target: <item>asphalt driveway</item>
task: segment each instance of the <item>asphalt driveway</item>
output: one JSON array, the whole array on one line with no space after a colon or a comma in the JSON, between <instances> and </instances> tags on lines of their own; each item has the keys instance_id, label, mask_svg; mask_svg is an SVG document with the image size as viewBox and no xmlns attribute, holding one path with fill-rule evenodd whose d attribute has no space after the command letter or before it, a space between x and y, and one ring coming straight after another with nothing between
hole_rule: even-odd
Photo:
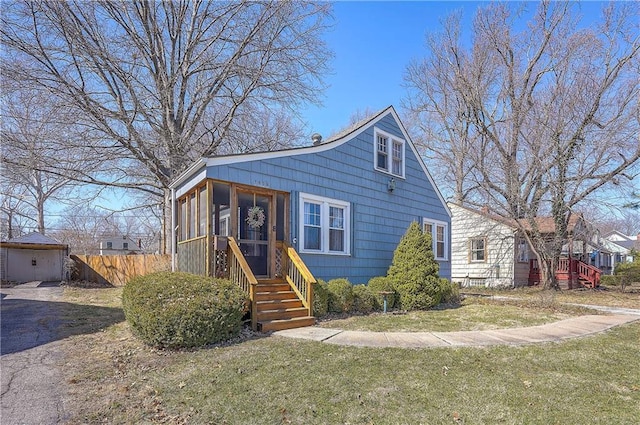
<instances>
[{"instance_id":1,"label":"asphalt driveway","mask_svg":"<svg viewBox=\"0 0 640 425\"><path fill-rule=\"evenodd\" d=\"M0 336L1 406L0 416L2 424L55 424L64 422L65 418L61 393L64 386L61 370L63 357L58 336L62 306L62 290L59 286L59 282L32 282L11 288L0 288L0 298L1 332Z\"/></svg>"}]
</instances>

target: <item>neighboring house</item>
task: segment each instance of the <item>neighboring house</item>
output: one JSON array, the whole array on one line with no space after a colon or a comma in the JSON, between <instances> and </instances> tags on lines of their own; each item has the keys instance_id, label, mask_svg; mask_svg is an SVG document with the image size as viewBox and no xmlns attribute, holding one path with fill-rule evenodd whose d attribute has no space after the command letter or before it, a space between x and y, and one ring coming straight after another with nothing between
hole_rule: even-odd
<instances>
[{"instance_id":1,"label":"neighboring house","mask_svg":"<svg viewBox=\"0 0 640 425\"><path fill-rule=\"evenodd\" d=\"M526 286L529 281L531 251L526 240L513 224L501 217L492 214L487 210L481 211L469 208L453 203L448 203L452 216L452 236L451 245L452 281L457 282L464 287L473 286L502 287Z\"/></svg>"},{"instance_id":2,"label":"neighboring house","mask_svg":"<svg viewBox=\"0 0 640 425\"><path fill-rule=\"evenodd\" d=\"M233 268L220 253L235 252L226 248L227 241L233 248L237 244L253 276L262 279L297 280L288 276L294 264L304 263L300 273L312 279L348 278L353 284L366 283L374 276L384 276L392 261L394 249L412 221L417 221L433 235L433 247L442 277L450 278L450 213L437 187L392 106L324 142L315 134L313 146L276 151L201 158L171 184L174 210L174 269L210 275L232 274Z\"/></svg>"},{"instance_id":3,"label":"neighboring house","mask_svg":"<svg viewBox=\"0 0 640 425\"><path fill-rule=\"evenodd\" d=\"M606 265L606 267L599 267L607 274L613 274L616 266L620 263L629 262L633 260L630 250L604 238L599 238L599 244L603 248L595 253L601 257L606 253L608 254L608 258L603 261ZM594 256L593 251L590 255Z\"/></svg>"},{"instance_id":4,"label":"neighboring house","mask_svg":"<svg viewBox=\"0 0 640 425\"><path fill-rule=\"evenodd\" d=\"M640 233L636 236L629 236L622 233L618 231L614 230L604 235L602 238L613 243L618 246L624 248L626 251L619 252L621 261L616 261L619 262L625 261L629 262L633 261L633 257L631 255L631 250L633 249L640 252ZM622 259L623 254L627 255Z\"/></svg>"},{"instance_id":5,"label":"neighboring house","mask_svg":"<svg viewBox=\"0 0 640 425\"><path fill-rule=\"evenodd\" d=\"M65 279L64 260L68 253L68 246L37 232L36 232L0 243L0 267L2 280L17 282L42 281L60 281Z\"/></svg>"},{"instance_id":6,"label":"neighboring house","mask_svg":"<svg viewBox=\"0 0 640 425\"><path fill-rule=\"evenodd\" d=\"M464 286L485 286L489 287L506 286L513 287L538 284L540 280L540 272L535 255L523 232L529 228L528 224L520 226L514 220L505 218L492 213L488 209L477 210L455 204L448 203L452 214L452 280ZM581 215L572 215L568 224L568 240L556 271L556 276L562 285L572 288L580 283L590 286L597 286L601 272L592 265L591 253L597 251L588 244L593 236L593 230ZM537 217L536 224L542 236L551 238L555 231L555 225L551 217Z\"/></svg>"},{"instance_id":7,"label":"neighboring house","mask_svg":"<svg viewBox=\"0 0 640 425\"><path fill-rule=\"evenodd\" d=\"M139 241L137 242L126 236L115 236L111 237L104 237L100 242L100 255L117 255L136 254L142 252Z\"/></svg>"}]
</instances>

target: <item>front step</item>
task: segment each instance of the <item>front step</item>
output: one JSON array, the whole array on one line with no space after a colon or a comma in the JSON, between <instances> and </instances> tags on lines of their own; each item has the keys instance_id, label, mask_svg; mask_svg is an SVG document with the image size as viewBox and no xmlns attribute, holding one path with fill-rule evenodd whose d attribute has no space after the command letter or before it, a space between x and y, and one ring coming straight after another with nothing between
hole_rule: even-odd
<instances>
[{"instance_id":1,"label":"front step","mask_svg":"<svg viewBox=\"0 0 640 425\"><path fill-rule=\"evenodd\" d=\"M274 320L285 319L289 319L299 317L303 317L308 316L308 312L306 308L299 306L301 307L289 308L284 308L269 310L258 310L257 318L259 322Z\"/></svg>"},{"instance_id":2,"label":"front step","mask_svg":"<svg viewBox=\"0 0 640 425\"><path fill-rule=\"evenodd\" d=\"M288 283L280 281L281 282L267 284L262 281L256 285L256 292L264 292L285 291L289 291L292 289Z\"/></svg>"},{"instance_id":3,"label":"front step","mask_svg":"<svg viewBox=\"0 0 640 425\"><path fill-rule=\"evenodd\" d=\"M302 302L291 288L289 284L280 279L276 280L261 280L256 287L254 298L256 304L257 320L258 329L264 332L315 325L315 318L310 316L308 309L304 308Z\"/></svg>"},{"instance_id":4,"label":"front step","mask_svg":"<svg viewBox=\"0 0 640 425\"><path fill-rule=\"evenodd\" d=\"M258 330L264 332L273 331L296 328L302 327L311 326L315 325L315 317L309 316L299 317L289 319L275 320L262 321L258 322Z\"/></svg>"},{"instance_id":5,"label":"front step","mask_svg":"<svg viewBox=\"0 0 640 425\"><path fill-rule=\"evenodd\" d=\"M261 292L255 292L255 299L257 302L266 301L281 301L293 299L298 299L296 293L291 290L286 291Z\"/></svg>"}]
</instances>

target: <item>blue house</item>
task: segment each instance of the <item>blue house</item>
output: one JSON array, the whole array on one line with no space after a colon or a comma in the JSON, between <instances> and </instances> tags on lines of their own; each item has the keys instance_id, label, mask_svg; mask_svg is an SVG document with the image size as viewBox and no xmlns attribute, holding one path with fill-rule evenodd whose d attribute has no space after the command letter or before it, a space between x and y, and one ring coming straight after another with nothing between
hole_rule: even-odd
<instances>
[{"instance_id":1,"label":"blue house","mask_svg":"<svg viewBox=\"0 0 640 425\"><path fill-rule=\"evenodd\" d=\"M272 292L292 291L307 309L309 318L312 302L312 283L317 279L347 278L353 283L367 283L372 277L385 275L398 242L412 221L418 221L433 237L433 252L440 265L440 277L451 278L450 247L451 213L393 107L389 107L324 142L315 134L313 145L286 150L201 158L172 183L174 244L173 269L207 275L230 276L256 298L272 298L264 293L270 284ZM276 317L276 314L258 316L259 308L251 313L254 326L264 330L284 327L276 318L272 324L259 317Z\"/></svg>"}]
</instances>

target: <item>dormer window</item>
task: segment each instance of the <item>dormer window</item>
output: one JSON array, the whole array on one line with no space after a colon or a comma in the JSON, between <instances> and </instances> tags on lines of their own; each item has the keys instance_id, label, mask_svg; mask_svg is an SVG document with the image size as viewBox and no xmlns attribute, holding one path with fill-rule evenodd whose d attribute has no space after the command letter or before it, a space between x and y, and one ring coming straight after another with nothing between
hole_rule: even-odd
<instances>
[{"instance_id":1,"label":"dormer window","mask_svg":"<svg viewBox=\"0 0 640 425\"><path fill-rule=\"evenodd\" d=\"M388 142L389 138L379 134L377 136L377 169L388 170Z\"/></svg>"},{"instance_id":2,"label":"dormer window","mask_svg":"<svg viewBox=\"0 0 640 425\"><path fill-rule=\"evenodd\" d=\"M375 128L375 168L380 171L391 174L398 177L404 177L404 153L405 141L381 130Z\"/></svg>"}]
</instances>

